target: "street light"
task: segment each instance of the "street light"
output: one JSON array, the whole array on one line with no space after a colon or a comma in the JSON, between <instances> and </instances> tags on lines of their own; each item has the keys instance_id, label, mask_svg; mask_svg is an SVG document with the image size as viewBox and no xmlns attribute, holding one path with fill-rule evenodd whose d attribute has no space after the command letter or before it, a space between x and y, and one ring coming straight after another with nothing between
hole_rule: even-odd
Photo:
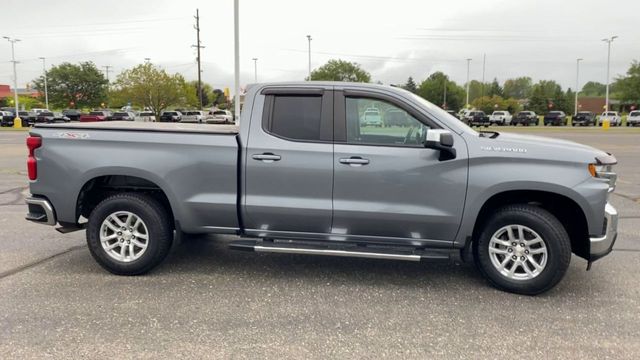
<instances>
[{"instance_id":1,"label":"street light","mask_svg":"<svg viewBox=\"0 0 640 360\"><path fill-rule=\"evenodd\" d=\"M574 112L574 116L577 115L578 107L578 95L580 90L579 89L579 67L580 63L583 59L582 58L578 58L577 60L576 58L576 80L575 97Z\"/></svg>"},{"instance_id":2,"label":"street light","mask_svg":"<svg viewBox=\"0 0 640 360\"><path fill-rule=\"evenodd\" d=\"M311 42L312 38L311 35L306 35L306 36L308 40L308 81L311 81Z\"/></svg>"},{"instance_id":3,"label":"street light","mask_svg":"<svg viewBox=\"0 0 640 360\"><path fill-rule=\"evenodd\" d=\"M470 63L472 59L471 58L467 58L466 60L467 62L467 74L466 93L466 107L469 108L469 93L470 85L469 81L470 69Z\"/></svg>"},{"instance_id":4,"label":"street light","mask_svg":"<svg viewBox=\"0 0 640 360\"><path fill-rule=\"evenodd\" d=\"M39 57L39 59L41 59L43 63L43 72L44 80L45 100L45 104L47 109L49 109L48 98L48 88L47 81L46 62L45 63L46 59L45 57Z\"/></svg>"},{"instance_id":5,"label":"street light","mask_svg":"<svg viewBox=\"0 0 640 360\"><path fill-rule=\"evenodd\" d=\"M146 57L144 59L146 63L149 63L151 59L152 58Z\"/></svg>"},{"instance_id":6,"label":"street light","mask_svg":"<svg viewBox=\"0 0 640 360\"><path fill-rule=\"evenodd\" d=\"M15 43L21 41L18 39L12 38L5 36L2 37L6 39L11 43L12 53L12 58L14 78L14 94L15 116L14 121L18 119L19 119L19 105L17 85L17 75L16 66L17 62L15 59L15 54L14 47Z\"/></svg>"},{"instance_id":7,"label":"street light","mask_svg":"<svg viewBox=\"0 0 640 360\"><path fill-rule=\"evenodd\" d=\"M258 82L257 73L257 62L258 58L254 58L252 59L254 62L254 82L256 83Z\"/></svg>"},{"instance_id":8,"label":"street light","mask_svg":"<svg viewBox=\"0 0 640 360\"><path fill-rule=\"evenodd\" d=\"M613 36L609 38L602 39L602 41L607 42L608 46L607 65L606 91L605 106L605 111L609 111L609 93L610 71L610 63L611 43L619 36Z\"/></svg>"}]
</instances>

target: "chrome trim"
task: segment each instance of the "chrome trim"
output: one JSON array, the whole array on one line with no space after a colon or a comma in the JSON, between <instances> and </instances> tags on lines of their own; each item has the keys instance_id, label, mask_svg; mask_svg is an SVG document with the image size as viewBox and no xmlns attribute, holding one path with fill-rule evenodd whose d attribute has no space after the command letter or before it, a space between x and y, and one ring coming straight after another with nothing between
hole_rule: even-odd
<instances>
[{"instance_id":1,"label":"chrome trim","mask_svg":"<svg viewBox=\"0 0 640 360\"><path fill-rule=\"evenodd\" d=\"M605 207L605 218L607 222L606 232L603 236L595 237L590 237L590 255L602 256L607 254L611 249L617 235L618 211L608 202Z\"/></svg>"},{"instance_id":2,"label":"chrome trim","mask_svg":"<svg viewBox=\"0 0 640 360\"><path fill-rule=\"evenodd\" d=\"M319 249L295 248L268 246L268 247L258 245L254 247L254 251L258 252L277 253L298 254L331 256L352 257L378 259L397 260L416 261L420 261L421 257L419 255L409 254L405 255L401 254L393 254L369 252L351 251L337 250Z\"/></svg>"},{"instance_id":3,"label":"chrome trim","mask_svg":"<svg viewBox=\"0 0 640 360\"><path fill-rule=\"evenodd\" d=\"M48 200L40 198L34 198L30 197L25 199L26 204L40 206L44 210L46 217L47 222L32 221L36 223L43 224L53 226L57 223L54 211L52 206Z\"/></svg>"}]
</instances>

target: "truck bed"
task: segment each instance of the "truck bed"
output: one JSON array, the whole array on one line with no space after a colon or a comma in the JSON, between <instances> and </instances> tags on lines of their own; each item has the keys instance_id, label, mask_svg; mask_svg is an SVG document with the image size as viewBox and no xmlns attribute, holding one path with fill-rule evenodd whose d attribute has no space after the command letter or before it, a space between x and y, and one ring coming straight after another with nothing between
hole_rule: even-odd
<instances>
[{"instance_id":1,"label":"truck bed","mask_svg":"<svg viewBox=\"0 0 640 360\"><path fill-rule=\"evenodd\" d=\"M145 122L129 121L102 121L98 122L78 122L51 124L36 124L35 128L53 128L66 129L89 130L114 130L137 131L166 132L206 133L209 134L222 134L237 135L239 131L239 126L235 125L196 124L184 123Z\"/></svg>"}]
</instances>

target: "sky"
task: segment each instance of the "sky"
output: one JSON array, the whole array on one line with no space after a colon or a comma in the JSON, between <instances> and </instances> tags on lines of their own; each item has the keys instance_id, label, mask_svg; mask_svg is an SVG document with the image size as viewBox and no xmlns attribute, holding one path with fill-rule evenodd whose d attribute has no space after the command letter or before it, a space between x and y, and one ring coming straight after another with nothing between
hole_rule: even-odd
<instances>
[{"instance_id":1,"label":"sky","mask_svg":"<svg viewBox=\"0 0 640 360\"><path fill-rule=\"evenodd\" d=\"M611 78L624 74L633 60L640 60L640 0L597 1L593 0L450 0L446 1L406 0L385 1L335 0L240 0L240 73L242 86L254 82L254 58L257 58L258 82L303 80L308 71L308 35L312 36L311 47L312 68L318 67L333 58L357 62L372 75L372 80L388 84L404 83L410 75L418 82L437 71L443 71L461 85L467 79L467 58L471 58L469 79L482 80L484 57L486 82L496 77L501 84L507 79L521 76L558 81L564 87L576 88L576 58L583 58L580 67L580 88L587 81L606 82L607 44L600 39L617 35L611 50ZM93 61L98 67L111 66L109 77L112 81L119 72L143 62L147 59L171 73L178 72L190 80L197 78L194 20L196 8L200 11L203 80L216 88L233 87L233 0L106 0L2 0L0 35L21 39L15 46L19 88L42 74L43 64L39 57L45 57L47 67L65 62ZM11 44L0 37L0 84L12 84Z\"/></svg>"}]
</instances>

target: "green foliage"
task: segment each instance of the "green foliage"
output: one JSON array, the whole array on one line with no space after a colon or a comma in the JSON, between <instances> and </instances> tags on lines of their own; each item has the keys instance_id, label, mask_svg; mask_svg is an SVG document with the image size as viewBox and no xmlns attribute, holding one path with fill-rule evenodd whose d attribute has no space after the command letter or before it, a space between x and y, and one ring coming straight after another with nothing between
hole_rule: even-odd
<instances>
[{"instance_id":1,"label":"green foliage","mask_svg":"<svg viewBox=\"0 0 640 360\"><path fill-rule=\"evenodd\" d=\"M114 90L117 94L116 97L132 103L132 105L150 109L158 118L162 111L172 106L189 106L198 103L195 89L186 82L181 74L169 74L164 70L149 63L145 63L124 71L118 76L114 84Z\"/></svg>"},{"instance_id":2,"label":"green foliage","mask_svg":"<svg viewBox=\"0 0 640 360\"><path fill-rule=\"evenodd\" d=\"M606 85L598 82L590 81L586 83L585 84L581 91L581 96L595 96L599 97L601 96L605 96L606 90Z\"/></svg>"},{"instance_id":3,"label":"green foliage","mask_svg":"<svg viewBox=\"0 0 640 360\"><path fill-rule=\"evenodd\" d=\"M415 94L417 91L418 90L417 85L412 77L409 77L405 85L402 86L402 88Z\"/></svg>"},{"instance_id":4,"label":"green foliage","mask_svg":"<svg viewBox=\"0 0 640 360\"><path fill-rule=\"evenodd\" d=\"M538 114L545 114L549 111L556 110L563 111L570 114L573 112L573 102L562 89L561 86L552 80L541 80L533 86L532 94L527 109L535 112ZM573 94L569 88L568 94Z\"/></svg>"},{"instance_id":5,"label":"green foliage","mask_svg":"<svg viewBox=\"0 0 640 360\"><path fill-rule=\"evenodd\" d=\"M18 95L19 108L22 109L29 110L33 108L45 108L45 103L36 98L31 97L23 95ZM10 96L4 99L1 99L0 104L1 107L14 107L14 96Z\"/></svg>"},{"instance_id":6,"label":"green foliage","mask_svg":"<svg viewBox=\"0 0 640 360\"><path fill-rule=\"evenodd\" d=\"M632 63L625 76L618 77L614 85L618 97L621 101L636 104L640 103L640 62L634 60Z\"/></svg>"},{"instance_id":7,"label":"green foliage","mask_svg":"<svg viewBox=\"0 0 640 360\"><path fill-rule=\"evenodd\" d=\"M491 97L492 96L496 96L503 97L504 94L503 89L500 85L496 77L488 87L488 91L486 91L486 94Z\"/></svg>"},{"instance_id":8,"label":"green foliage","mask_svg":"<svg viewBox=\"0 0 640 360\"><path fill-rule=\"evenodd\" d=\"M76 65L66 62L53 67L46 72L47 76L47 84L50 106L56 108L64 108L71 107L75 108L92 107L98 106L107 99L108 82L101 71L91 62L82 62ZM42 94L42 101L44 101L44 76L41 76L33 81L34 88Z\"/></svg>"},{"instance_id":9,"label":"green foliage","mask_svg":"<svg viewBox=\"0 0 640 360\"><path fill-rule=\"evenodd\" d=\"M465 90L452 81L442 72L435 72L428 77L428 78L421 82L417 90L417 94L427 100L443 108L457 110L464 107L466 99ZM445 83L447 88L446 106L443 107Z\"/></svg>"},{"instance_id":10,"label":"green foliage","mask_svg":"<svg viewBox=\"0 0 640 360\"><path fill-rule=\"evenodd\" d=\"M496 95L491 96L486 96L475 99L472 103L472 106L477 109L484 111L486 114L490 114L496 110L506 110L513 114L521 110L521 107L517 99L512 98L504 99L503 97Z\"/></svg>"},{"instance_id":11,"label":"green foliage","mask_svg":"<svg viewBox=\"0 0 640 360\"><path fill-rule=\"evenodd\" d=\"M354 82L370 82L371 78L370 74L364 70L356 63L341 60L337 60L330 60L324 65L319 68L312 71L311 74L311 80L339 81Z\"/></svg>"},{"instance_id":12,"label":"green foliage","mask_svg":"<svg viewBox=\"0 0 640 360\"><path fill-rule=\"evenodd\" d=\"M503 95L508 98L522 99L526 99L532 96L532 91L533 83L531 77L520 77L513 79L509 79L505 81L503 89Z\"/></svg>"}]
</instances>

